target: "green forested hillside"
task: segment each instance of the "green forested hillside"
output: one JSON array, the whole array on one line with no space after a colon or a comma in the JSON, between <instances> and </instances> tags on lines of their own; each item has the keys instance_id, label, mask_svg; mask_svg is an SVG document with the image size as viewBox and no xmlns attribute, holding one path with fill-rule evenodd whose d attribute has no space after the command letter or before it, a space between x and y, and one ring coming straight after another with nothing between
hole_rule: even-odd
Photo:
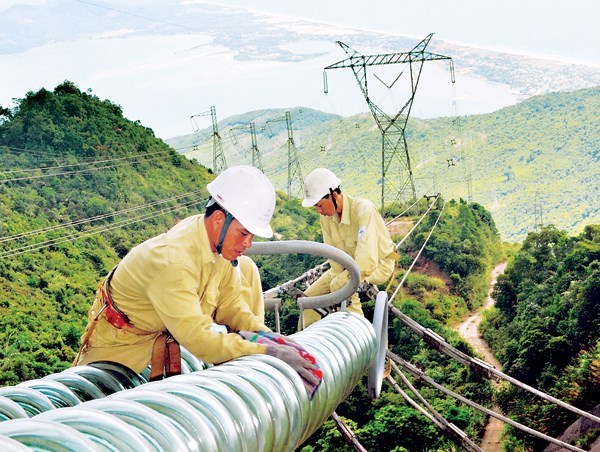
<instances>
[{"instance_id":1,"label":"green forested hillside","mask_svg":"<svg viewBox=\"0 0 600 452\"><path fill-rule=\"evenodd\" d=\"M600 217L600 184L597 179L600 169L600 87L565 93L555 93L530 98L517 105L488 114L463 117L425 120L410 117L406 134L418 195L439 191L448 199L469 197L465 177L471 178L473 200L491 211L500 233L505 240L520 241L536 227L536 207L540 224L554 224L557 228L577 232ZM370 198L379 206L381 167L381 137L373 118L368 114L345 118L337 117L315 123L302 118L321 119L311 110L297 108L291 111L294 137L302 170L306 174L315 167L327 166L339 174L347 190ZM238 119L238 123L256 121L258 142L267 175L284 191L287 183L287 136L284 128L277 134L261 127L269 116L262 110L260 116L249 113ZM181 137L173 141L169 140L178 150L208 166L212 166L212 143L203 139L209 135ZM231 122L223 121L221 132L224 153L229 162L250 161L248 134L244 143L241 139L243 132L237 131L235 143L227 133L231 127ZM284 116L283 110L272 110L270 119ZM195 151L191 143L198 144Z\"/></svg>"},{"instance_id":2,"label":"green forested hillside","mask_svg":"<svg viewBox=\"0 0 600 452\"><path fill-rule=\"evenodd\" d=\"M494 292L496 308L482 325L484 336L503 365L505 372L564 401L589 412L600 403L600 225L590 225L578 236L571 236L552 227L543 228L540 232L529 234L522 247L509 264L505 274L500 276ZM537 429L544 429L552 436L557 436L578 417L540 399L525 400L520 389L503 387L497 395L502 411ZM529 447L538 450L543 446L519 432L514 432L511 447ZM600 429L591 430L578 446L588 450L591 443L600 436Z\"/></svg>"},{"instance_id":3,"label":"green forested hillside","mask_svg":"<svg viewBox=\"0 0 600 452\"><path fill-rule=\"evenodd\" d=\"M68 366L73 359L95 290L100 280L132 246L170 227L180 218L199 211L205 198L205 185L212 177L206 169L189 161L168 147L148 129L124 118L119 106L82 91L66 81L52 92L44 90L28 93L13 111L5 111L0 126L0 311L0 384L10 384L55 372ZM166 202L177 194L186 196ZM30 231L41 231L39 234L25 235Z\"/></svg>"}]
</instances>

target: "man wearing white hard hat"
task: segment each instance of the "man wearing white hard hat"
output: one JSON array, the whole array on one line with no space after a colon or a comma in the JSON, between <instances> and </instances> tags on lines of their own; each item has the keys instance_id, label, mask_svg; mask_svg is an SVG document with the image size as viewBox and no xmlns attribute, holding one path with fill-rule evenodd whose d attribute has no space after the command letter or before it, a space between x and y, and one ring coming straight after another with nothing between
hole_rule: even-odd
<instances>
[{"instance_id":1,"label":"man wearing white hard hat","mask_svg":"<svg viewBox=\"0 0 600 452\"><path fill-rule=\"evenodd\" d=\"M253 262L242 254L251 246L254 235L269 238L273 235L270 223L274 210L276 196L273 187L264 174L254 167L242 165L228 168L206 186L210 196L204 215L194 215L181 221L168 231L133 248L102 282L89 314L89 321L74 365L83 365L101 361L117 362L138 373L152 363L152 380L180 372L179 344L202 361L215 364L245 355L266 353L282 359L292 366L304 379L316 384L311 372L316 367L299 356L297 350L291 346L260 343L245 340L254 336L248 332L270 332L261 318L253 313L249 305L256 304L256 294L262 297L257 269ZM229 332L225 334L212 330L213 323L226 326ZM236 263L239 258L246 270L243 275Z\"/></svg>"},{"instance_id":2,"label":"man wearing white hard hat","mask_svg":"<svg viewBox=\"0 0 600 452\"><path fill-rule=\"evenodd\" d=\"M385 283L392 275L397 257L390 235L381 216L371 201L342 193L340 180L331 170L324 168L317 168L307 175L304 182L305 196L301 204L305 207L314 207L320 216L324 243L331 245L349 254L357 263L361 271L361 283L365 283L377 285ZM334 261L330 260L330 268L304 292L308 296L316 296L337 291L345 285L349 278L348 271ZM359 297L355 292L347 307L348 311L363 315ZM322 318L320 314L313 310L304 310L304 327Z\"/></svg>"}]
</instances>

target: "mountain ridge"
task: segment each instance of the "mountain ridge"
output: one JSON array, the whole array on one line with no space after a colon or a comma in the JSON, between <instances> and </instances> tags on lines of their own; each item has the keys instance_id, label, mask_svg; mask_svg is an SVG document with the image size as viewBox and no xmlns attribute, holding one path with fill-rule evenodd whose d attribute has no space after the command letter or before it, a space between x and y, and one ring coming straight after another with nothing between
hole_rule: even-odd
<instances>
[{"instance_id":1,"label":"mountain ridge","mask_svg":"<svg viewBox=\"0 0 600 452\"><path fill-rule=\"evenodd\" d=\"M491 113L477 115L428 119L409 118L406 135L418 193L440 190L448 197L468 197L465 175L471 177L473 199L490 209L504 240L520 241L541 222L577 233L600 216L600 187L597 178L600 155L600 133L595 125L600 122L600 86L571 92L540 95ZM367 197L379 206L380 184L381 136L371 115L361 114L348 118L332 116L306 108L290 108L294 141L297 147L302 170L306 174L316 166L326 166L337 172L348 190ZM238 135L234 147L226 132L235 124L256 122L258 146L267 162L265 171L278 189L285 190L287 180L287 137L281 127L273 140L260 130L261 122L270 116L262 109L259 116L251 112L220 121L224 153L231 164L248 161L249 137L242 143L242 134ZM209 130L165 141L190 158L195 158L208 167L212 167L212 147ZM272 109L270 118L281 117L286 109ZM540 218L536 219L536 207Z\"/></svg>"}]
</instances>

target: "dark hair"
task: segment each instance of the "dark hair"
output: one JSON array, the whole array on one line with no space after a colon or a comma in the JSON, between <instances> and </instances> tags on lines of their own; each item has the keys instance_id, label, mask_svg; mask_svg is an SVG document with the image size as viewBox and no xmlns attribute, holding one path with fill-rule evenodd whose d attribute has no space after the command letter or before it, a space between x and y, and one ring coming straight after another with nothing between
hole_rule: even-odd
<instances>
[{"instance_id":1,"label":"dark hair","mask_svg":"<svg viewBox=\"0 0 600 452\"><path fill-rule=\"evenodd\" d=\"M324 199L328 198L331 194L332 192L334 193L341 194L341 190L339 186L337 188L330 190L332 191L321 198Z\"/></svg>"},{"instance_id":2,"label":"dark hair","mask_svg":"<svg viewBox=\"0 0 600 452\"><path fill-rule=\"evenodd\" d=\"M205 213L205 217L209 217L216 211L221 210L219 211L224 211L224 210L218 203L214 202L212 204L206 207Z\"/></svg>"}]
</instances>

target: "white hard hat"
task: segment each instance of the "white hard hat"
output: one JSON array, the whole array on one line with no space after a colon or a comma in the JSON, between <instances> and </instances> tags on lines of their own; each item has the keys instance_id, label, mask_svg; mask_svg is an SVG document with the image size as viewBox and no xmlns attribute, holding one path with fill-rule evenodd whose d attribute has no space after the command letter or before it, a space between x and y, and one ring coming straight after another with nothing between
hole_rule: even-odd
<instances>
[{"instance_id":1,"label":"white hard hat","mask_svg":"<svg viewBox=\"0 0 600 452\"><path fill-rule=\"evenodd\" d=\"M241 223L243 227L253 234L265 238L272 238L273 232L270 223L276 203L276 196L274 188L266 176L257 168L247 165L231 166L222 172L211 182L207 185L207 189L212 198L209 205L214 201Z\"/></svg>"},{"instance_id":2,"label":"white hard hat","mask_svg":"<svg viewBox=\"0 0 600 452\"><path fill-rule=\"evenodd\" d=\"M325 168L317 168L307 175L304 182L305 197L302 202L302 206L307 207L311 207L318 203L320 199L329 194L330 194L330 190L334 190L340 186L341 182L339 178L331 171Z\"/></svg>"}]
</instances>

